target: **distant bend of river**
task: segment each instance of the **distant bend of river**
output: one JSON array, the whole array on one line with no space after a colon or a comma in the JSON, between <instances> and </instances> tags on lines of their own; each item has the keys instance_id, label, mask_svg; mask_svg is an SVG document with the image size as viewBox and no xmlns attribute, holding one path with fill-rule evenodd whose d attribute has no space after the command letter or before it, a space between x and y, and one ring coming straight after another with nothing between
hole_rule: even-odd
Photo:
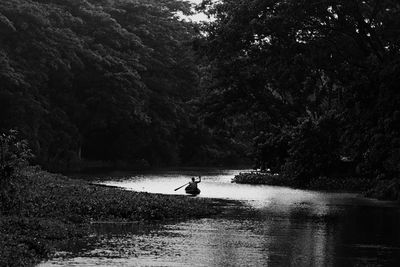
<instances>
[{"instance_id":1,"label":"distant bend of river","mask_svg":"<svg viewBox=\"0 0 400 267\"><path fill-rule=\"evenodd\" d=\"M167 194L184 194L184 188L174 191L174 189L188 182L192 176L202 176L202 182L198 185L202 193L197 197L218 198L240 200L249 209L243 208L233 209L225 214L211 218L143 225L132 223L121 224L113 223L102 223L93 225L96 235L91 238L70 243L59 249L54 258L40 264L39 267L66 266L252 266L400 266L400 206L392 202L385 202L364 198L356 194L346 193L332 193L291 189L286 187L234 184L230 182L234 175L244 170L203 169L205 168L151 172L138 174L126 173L112 173L89 177L107 185L119 186L131 190Z\"/></svg>"}]
</instances>

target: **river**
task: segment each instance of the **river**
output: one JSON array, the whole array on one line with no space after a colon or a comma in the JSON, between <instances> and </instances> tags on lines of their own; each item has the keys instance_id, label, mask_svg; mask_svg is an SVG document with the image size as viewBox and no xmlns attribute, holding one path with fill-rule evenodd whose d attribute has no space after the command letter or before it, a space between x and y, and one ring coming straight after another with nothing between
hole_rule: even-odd
<instances>
[{"instance_id":1,"label":"river","mask_svg":"<svg viewBox=\"0 0 400 267\"><path fill-rule=\"evenodd\" d=\"M89 177L90 179L109 185L118 186L130 190L169 194L184 194L183 188L174 192L174 189L186 183L193 176L202 175L202 182L198 185L202 192L198 197L231 199L241 201L244 205L230 208L223 214L212 218L197 219L177 222L172 221L145 225L137 223L102 223L92 224L96 235L86 240L80 240L66 244L57 251L55 257L38 265L42 267L65 266L261 266L400 266L400 206L396 203L368 199L356 194L348 193L334 193L292 189L284 187L232 184L230 179L241 170L197 169L186 169L177 171L163 171L139 174L113 173Z\"/></svg>"}]
</instances>

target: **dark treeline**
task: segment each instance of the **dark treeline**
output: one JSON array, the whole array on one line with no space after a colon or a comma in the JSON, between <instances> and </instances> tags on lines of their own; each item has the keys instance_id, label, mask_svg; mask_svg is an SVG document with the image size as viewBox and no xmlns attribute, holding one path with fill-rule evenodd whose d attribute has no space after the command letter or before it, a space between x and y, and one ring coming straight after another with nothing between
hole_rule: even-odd
<instances>
[{"instance_id":1,"label":"dark treeline","mask_svg":"<svg viewBox=\"0 0 400 267\"><path fill-rule=\"evenodd\" d=\"M128 166L138 167L183 164L204 164L227 163L238 157L241 147L222 133L205 127L198 112L201 100L199 90L201 69L192 50L192 39L200 37L196 25L181 20L176 13L190 14L190 3L172 0L10 0L0 2L0 129L2 133L15 128L28 140L38 163L48 168L62 170L73 168L83 160L117 163L119 167Z\"/></svg>"},{"instance_id":2,"label":"dark treeline","mask_svg":"<svg viewBox=\"0 0 400 267\"><path fill-rule=\"evenodd\" d=\"M376 184L398 186L400 170L400 94L398 90L400 74L400 5L395 0L333 0L294 0L204 1L199 8L215 19L200 26L180 19L177 13L190 14L190 3L174 0L115 0L111 1L79 0L12 0L0 2L0 130L17 129L27 138L39 164L52 169L69 169L83 161L109 162L118 167L137 167L184 164L233 163L246 149L246 143L253 142L256 167L269 168L299 186L319 177L357 177L375 180Z\"/></svg>"},{"instance_id":3,"label":"dark treeline","mask_svg":"<svg viewBox=\"0 0 400 267\"><path fill-rule=\"evenodd\" d=\"M400 154L400 7L399 1L385 0L309 0L305 1L291 0L250 0L246 1L225 0L217 2L203 1L203 9L216 19L204 27L208 37L198 42L199 49L210 62L209 69L208 97L209 123L218 122L218 116L211 116L223 112L232 117L246 115L248 128L254 135L255 157L258 167L270 169L300 185L308 182L314 177L361 177L376 180L376 184L393 185L391 190L399 192Z\"/></svg>"}]
</instances>

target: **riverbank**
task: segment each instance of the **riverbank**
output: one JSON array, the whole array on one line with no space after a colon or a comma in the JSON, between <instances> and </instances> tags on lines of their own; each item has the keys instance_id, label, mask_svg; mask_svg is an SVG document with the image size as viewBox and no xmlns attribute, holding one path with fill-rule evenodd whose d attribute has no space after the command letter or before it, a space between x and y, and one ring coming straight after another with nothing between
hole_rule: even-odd
<instances>
[{"instance_id":1,"label":"riverbank","mask_svg":"<svg viewBox=\"0 0 400 267\"><path fill-rule=\"evenodd\" d=\"M247 172L245 173L241 173L235 176L231 181L235 183L246 184L260 184L276 186L286 186L288 187L315 190L336 191L357 192L362 193L369 197L383 200L400 201L400 183L395 179L392 180L378 181L370 179L355 177L348 178L338 177L320 177L311 179L306 183L299 184L299 182L292 180L283 178L276 174L257 172Z\"/></svg>"},{"instance_id":2,"label":"riverbank","mask_svg":"<svg viewBox=\"0 0 400 267\"><path fill-rule=\"evenodd\" d=\"M126 191L116 188L102 187L90 184L82 180L73 180L61 175L53 174L29 167L18 179L18 197L12 202L16 204L9 210L0 215L0 266L32 266L38 262L50 256L56 243L70 239L82 238L90 234L89 229L90 222L101 221L139 221L143 222L206 217L218 214L224 206L224 202L210 199L193 198L185 196L173 196Z\"/></svg>"}]
</instances>

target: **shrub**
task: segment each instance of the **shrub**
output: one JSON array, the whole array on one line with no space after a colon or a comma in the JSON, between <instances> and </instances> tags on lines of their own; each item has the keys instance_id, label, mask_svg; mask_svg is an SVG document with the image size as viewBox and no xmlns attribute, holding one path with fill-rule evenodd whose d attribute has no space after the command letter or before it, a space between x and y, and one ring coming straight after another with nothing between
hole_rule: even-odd
<instances>
[{"instance_id":1,"label":"shrub","mask_svg":"<svg viewBox=\"0 0 400 267\"><path fill-rule=\"evenodd\" d=\"M283 176L296 180L301 184L305 184L309 182L311 178L327 175L332 173L340 160L340 154L339 150L340 146L337 131L338 133L339 124L335 114L328 114L318 119L307 118L301 122L298 126L293 129L292 138L290 142L289 156L283 168Z\"/></svg>"},{"instance_id":2,"label":"shrub","mask_svg":"<svg viewBox=\"0 0 400 267\"><path fill-rule=\"evenodd\" d=\"M267 168L274 172L279 172L286 159L288 156L288 146L290 139L290 129L283 128L283 129L274 128L267 132L260 132L258 136L254 138L255 153L256 163L255 168L259 168L264 172Z\"/></svg>"},{"instance_id":3,"label":"shrub","mask_svg":"<svg viewBox=\"0 0 400 267\"><path fill-rule=\"evenodd\" d=\"M269 173L253 172L250 172L246 173L240 173L233 178L231 182L233 183L246 184L256 184L275 185L286 185L287 181L283 181L280 177L280 176L275 174Z\"/></svg>"},{"instance_id":4,"label":"shrub","mask_svg":"<svg viewBox=\"0 0 400 267\"><path fill-rule=\"evenodd\" d=\"M7 133L2 133L0 136L0 211L8 211L15 207L18 203L19 191L19 187L17 181L23 168L28 165L28 160L32 155L26 140L22 140L18 138L18 132L14 130L11 130Z\"/></svg>"}]
</instances>

